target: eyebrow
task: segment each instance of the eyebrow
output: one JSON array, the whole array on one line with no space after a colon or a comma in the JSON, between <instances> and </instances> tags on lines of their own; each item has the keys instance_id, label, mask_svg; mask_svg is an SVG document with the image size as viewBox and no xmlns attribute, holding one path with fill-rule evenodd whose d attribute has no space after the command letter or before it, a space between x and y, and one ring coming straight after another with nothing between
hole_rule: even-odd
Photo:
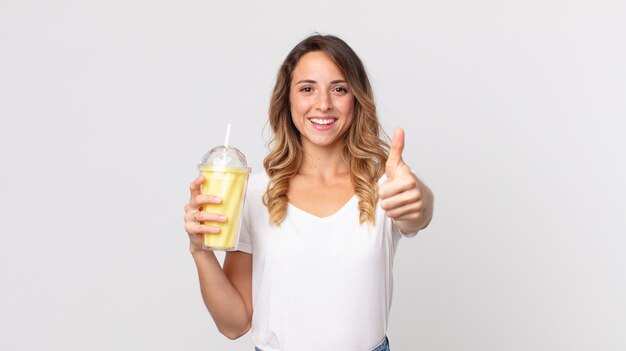
<instances>
[{"instance_id":1,"label":"eyebrow","mask_svg":"<svg viewBox=\"0 0 626 351\"><path fill-rule=\"evenodd\" d=\"M317 82L314 80L309 79L305 79L297 82L296 85L301 84L307 83L308 84L313 84ZM330 82L331 84L346 83L348 83L344 80L334 80Z\"/></svg>"}]
</instances>

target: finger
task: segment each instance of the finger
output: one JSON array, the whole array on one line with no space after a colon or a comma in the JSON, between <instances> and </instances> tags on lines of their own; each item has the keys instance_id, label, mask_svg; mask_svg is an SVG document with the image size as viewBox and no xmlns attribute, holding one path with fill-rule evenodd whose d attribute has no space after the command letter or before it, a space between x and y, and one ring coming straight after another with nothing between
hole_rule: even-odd
<instances>
[{"instance_id":1,"label":"finger","mask_svg":"<svg viewBox=\"0 0 626 351\"><path fill-rule=\"evenodd\" d=\"M193 208L198 209L201 205L212 204L221 204L223 200L219 197L214 195L204 194L200 194L198 195L197 195L192 198L190 206Z\"/></svg>"},{"instance_id":2,"label":"finger","mask_svg":"<svg viewBox=\"0 0 626 351\"><path fill-rule=\"evenodd\" d=\"M201 224L197 222L186 222L185 227L186 232L190 235L209 234L216 234L220 232L220 228L219 227Z\"/></svg>"},{"instance_id":3,"label":"finger","mask_svg":"<svg viewBox=\"0 0 626 351\"><path fill-rule=\"evenodd\" d=\"M421 201L421 194L416 191L406 191L408 192L403 192L389 198L381 199L381 208L388 211L408 205L417 203Z\"/></svg>"},{"instance_id":4,"label":"finger","mask_svg":"<svg viewBox=\"0 0 626 351\"><path fill-rule=\"evenodd\" d=\"M423 219L425 215L424 214L423 212L417 212L419 213L413 212L409 212L405 214L397 216L393 219L397 221L415 221Z\"/></svg>"},{"instance_id":5,"label":"finger","mask_svg":"<svg viewBox=\"0 0 626 351\"><path fill-rule=\"evenodd\" d=\"M227 221L227 217L225 215L203 211L198 211L200 212L190 214L190 217L194 220L200 222L210 222L223 223Z\"/></svg>"},{"instance_id":6,"label":"finger","mask_svg":"<svg viewBox=\"0 0 626 351\"><path fill-rule=\"evenodd\" d=\"M189 185L191 199L192 199L196 196L201 194L201 186L205 179L202 175L198 177Z\"/></svg>"},{"instance_id":7,"label":"finger","mask_svg":"<svg viewBox=\"0 0 626 351\"><path fill-rule=\"evenodd\" d=\"M399 207L393 209L386 212L387 216L395 220L416 220L422 217L424 213L423 208L424 208L422 202L413 203L409 204Z\"/></svg>"},{"instance_id":8,"label":"finger","mask_svg":"<svg viewBox=\"0 0 626 351\"><path fill-rule=\"evenodd\" d=\"M396 177L393 182L389 181L384 182L379 188L378 194L381 199L385 199L394 196L403 192L408 191L415 190L420 191L420 187L417 178L411 173L406 164L402 164L396 172ZM402 172L406 169L408 171L410 176L406 177L399 176L398 172Z\"/></svg>"},{"instance_id":9,"label":"finger","mask_svg":"<svg viewBox=\"0 0 626 351\"><path fill-rule=\"evenodd\" d=\"M402 154L404 147L404 130L401 128L396 128L393 135L390 150L387 161L386 166L386 172L387 178L393 178L395 174L398 167L403 164L402 158Z\"/></svg>"},{"instance_id":10,"label":"finger","mask_svg":"<svg viewBox=\"0 0 626 351\"><path fill-rule=\"evenodd\" d=\"M187 208L188 206L185 207L185 212L183 218L184 221L187 222L196 220L194 218L194 217L197 212L200 212L197 210L188 210Z\"/></svg>"}]
</instances>

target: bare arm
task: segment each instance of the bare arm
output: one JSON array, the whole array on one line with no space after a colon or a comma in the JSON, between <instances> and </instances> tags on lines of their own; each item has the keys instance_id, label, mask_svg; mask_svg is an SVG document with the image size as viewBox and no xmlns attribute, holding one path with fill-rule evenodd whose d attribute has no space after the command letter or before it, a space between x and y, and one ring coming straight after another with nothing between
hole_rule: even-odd
<instances>
[{"instance_id":1,"label":"bare arm","mask_svg":"<svg viewBox=\"0 0 626 351\"><path fill-rule=\"evenodd\" d=\"M250 329L252 313L252 298L251 293L252 255L238 251L226 253L223 269L220 265L213 251L191 253L197 266L201 292L203 300L215 323L220 332L231 339L235 339L243 335Z\"/></svg>"},{"instance_id":2,"label":"bare arm","mask_svg":"<svg viewBox=\"0 0 626 351\"><path fill-rule=\"evenodd\" d=\"M252 313L252 254L236 251L227 253L225 259L223 268L219 263L213 251L207 251L202 248L204 233L218 233L219 228L201 223L205 221L222 222L226 221L217 214L200 211L201 205L211 203L220 203L221 199L208 195L200 195L200 186L204 178L200 176L190 184L190 201L185 207L185 228L190 238L190 251L197 267L201 291L204 302L218 329L223 334L231 339L235 339L243 335L250 329Z\"/></svg>"}]
</instances>

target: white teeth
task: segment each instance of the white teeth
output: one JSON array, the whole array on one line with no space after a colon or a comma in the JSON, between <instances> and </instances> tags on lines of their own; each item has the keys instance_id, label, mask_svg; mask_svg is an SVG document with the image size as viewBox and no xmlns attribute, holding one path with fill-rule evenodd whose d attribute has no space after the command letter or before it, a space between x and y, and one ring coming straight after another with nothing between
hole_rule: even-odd
<instances>
[{"instance_id":1,"label":"white teeth","mask_svg":"<svg viewBox=\"0 0 626 351\"><path fill-rule=\"evenodd\" d=\"M334 119L326 119L314 118L309 119L314 123L323 125L327 125L332 123L336 120Z\"/></svg>"}]
</instances>

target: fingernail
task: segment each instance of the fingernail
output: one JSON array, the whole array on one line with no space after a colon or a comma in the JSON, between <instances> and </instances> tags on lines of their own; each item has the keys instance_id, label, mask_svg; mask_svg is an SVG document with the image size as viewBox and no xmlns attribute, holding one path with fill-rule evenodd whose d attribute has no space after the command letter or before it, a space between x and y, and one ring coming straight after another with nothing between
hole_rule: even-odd
<instances>
[{"instance_id":1,"label":"fingernail","mask_svg":"<svg viewBox=\"0 0 626 351\"><path fill-rule=\"evenodd\" d=\"M221 215L218 217L220 221L225 222L227 219L227 217L223 215Z\"/></svg>"},{"instance_id":2,"label":"fingernail","mask_svg":"<svg viewBox=\"0 0 626 351\"><path fill-rule=\"evenodd\" d=\"M217 203L221 203L222 201L223 200L219 197L215 196L214 199L215 202Z\"/></svg>"}]
</instances>

